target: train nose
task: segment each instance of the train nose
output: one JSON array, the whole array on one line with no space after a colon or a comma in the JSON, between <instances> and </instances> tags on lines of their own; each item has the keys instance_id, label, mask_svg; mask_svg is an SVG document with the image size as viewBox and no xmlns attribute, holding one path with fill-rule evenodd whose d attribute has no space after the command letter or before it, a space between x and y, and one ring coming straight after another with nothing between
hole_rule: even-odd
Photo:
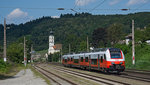
<instances>
[{"instance_id":1,"label":"train nose","mask_svg":"<svg viewBox=\"0 0 150 85\"><path fill-rule=\"evenodd\" d=\"M112 65L116 64L120 64L120 65L124 63L122 62L111 62Z\"/></svg>"},{"instance_id":2,"label":"train nose","mask_svg":"<svg viewBox=\"0 0 150 85\"><path fill-rule=\"evenodd\" d=\"M116 63L112 62L111 62L112 65Z\"/></svg>"},{"instance_id":3,"label":"train nose","mask_svg":"<svg viewBox=\"0 0 150 85\"><path fill-rule=\"evenodd\" d=\"M121 64L123 64L123 62L111 62L110 69L112 71L121 71L119 72L124 71L125 67Z\"/></svg>"}]
</instances>

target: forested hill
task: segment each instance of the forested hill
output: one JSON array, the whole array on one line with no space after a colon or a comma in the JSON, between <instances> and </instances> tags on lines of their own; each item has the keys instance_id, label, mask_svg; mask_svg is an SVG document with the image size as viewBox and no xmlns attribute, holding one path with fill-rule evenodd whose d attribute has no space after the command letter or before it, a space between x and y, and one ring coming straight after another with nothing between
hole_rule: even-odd
<instances>
[{"instance_id":1,"label":"forested hill","mask_svg":"<svg viewBox=\"0 0 150 85\"><path fill-rule=\"evenodd\" d=\"M8 44L12 42L17 40L19 38L23 37L24 35L31 39L35 50L41 50L48 49L48 38L50 30L53 29L54 31L55 39L55 43L62 43L63 45L63 49L68 49L68 45L70 42L72 50L73 51L77 50L79 46L82 47L82 45L86 43L86 38L88 34L90 42L91 44L92 40L92 35L94 30L98 28L106 28L106 29L112 25L113 24L118 23L123 25L123 30L126 34L131 32L131 20L134 19L135 21L135 25L136 29L138 27L143 28L148 25L150 24L150 12L144 12L140 13L124 15L92 15L87 13L75 14L76 15L70 14L65 14L60 16L60 18L43 17L26 23L25 24L13 25L15 24L8 25L6 26L11 28L7 30L7 38ZM0 25L0 44L2 47L3 39L3 27L4 26Z\"/></svg>"}]
</instances>

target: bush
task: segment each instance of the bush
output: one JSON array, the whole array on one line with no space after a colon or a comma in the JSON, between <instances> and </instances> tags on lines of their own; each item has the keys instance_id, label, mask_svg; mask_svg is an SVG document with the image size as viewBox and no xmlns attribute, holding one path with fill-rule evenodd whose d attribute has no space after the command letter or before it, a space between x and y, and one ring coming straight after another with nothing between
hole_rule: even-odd
<instances>
[{"instance_id":1,"label":"bush","mask_svg":"<svg viewBox=\"0 0 150 85\"><path fill-rule=\"evenodd\" d=\"M150 70L150 65L149 67L150 63L149 60L150 62L150 56L149 58L150 54L150 45L146 44L147 43L137 44L135 46L135 65L132 64L132 48L131 43L127 46L128 45L124 45L116 44L115 46L116 48L120 48L124 53L125 54L126 68L133 69L139 69L146 70Z\"/></svg>"},{"instance_id":2,"label":"bush","mask_svg":"<svg viewBox=\"0 0 150 85\"><path fill-rule=\"evenodd\" d=\"M9 71L9 67L10 65L2 60L1 58L0 60L0 73L7 73Z\"/></svg>"}]
</instances>

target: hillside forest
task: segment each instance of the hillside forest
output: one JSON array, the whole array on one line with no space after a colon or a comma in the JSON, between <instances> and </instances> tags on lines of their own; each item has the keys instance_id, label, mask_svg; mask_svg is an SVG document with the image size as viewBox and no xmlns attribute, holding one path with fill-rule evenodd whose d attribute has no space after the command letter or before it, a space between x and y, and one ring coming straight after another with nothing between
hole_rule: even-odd
<instances>
[{"instance_id":1,"label":"hillside forest","mask_svg":"<svg viewBox=\"0 0 150 85\"><path fill-rule=\"evenodd\" d=\"M53 18L49 16L44 16L38 19L34 20L24 23L18 25L14 24L7 24L7 27L10 27L10 29L7 29L7 53L10 61L17 63L21 63L22 60L23 62L23 37L25 36L27 40L27 45L28 57L30 60L30 49L32 44L35 51L49 50L48 49L48 38L51 30L55 31L54 32L55 40L55 44L62 44L63 48L62 50L64 54L68 53L69 43L71 46L71 52L75 52L76 53L81 52L85 52L87 47L86 48L87 36L89 39L89 45L90 47L99 48L103 48L114 47L122 49L126 57L126 67L128 68L145 69L150 69L150 56L149 58L150 52L150 45L145 42L145 41L150 40L150 12L140 12L140 13L121 15L123 14L111 15L94 15L87 13L65 14L61 14L60 18ZM126 39L124 38L131 33L132 24L132 20L136 21L135 22L135 46L136 66L132 66L132 46L131 41L128 46L127 44L121 42ZM3 26L1 23L0 28L0 50L2 53L3 49Z\"/></svg>"}]
</instances>

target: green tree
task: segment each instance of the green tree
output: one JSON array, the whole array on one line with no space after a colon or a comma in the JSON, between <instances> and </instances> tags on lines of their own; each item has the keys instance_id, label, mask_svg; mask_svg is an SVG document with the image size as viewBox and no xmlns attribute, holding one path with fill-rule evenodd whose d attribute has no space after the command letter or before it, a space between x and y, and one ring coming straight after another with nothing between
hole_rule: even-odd
<instances>
[{"instance_id":1,"label":"green tree","mask_svg":"<svg viewBox=\"0 0 150 85\"><path fill-rule=\"evenodd\" d=\"M24 53L23 44L21 43L14 43L10 45L7 50L7 55L9 60L16 63L22 63L23 59L24 61L24 56L23 51Z\"/></svg>"},{"instance_id":2,"label":"green tree","mask_svg":"<svg viewBox=\"0 0 150 85\"><path fill-rule=\"evenodd\" d=\"M60 53L58 51L56 54L55 52L52 56L53 63L54 62L58 62L60 58Z\"/></svg>"},{"instance_id":3,"label":"green tree","mask_svg":"<svg viewBox=\"0 0 150 85\"><path fill-rule=\"evenodd\" d=\"M49 55L48 56L48 62L52 62L52 54L51 54Z\"/></svg>"},{"instance_id":4,"label":"green tree","mask_svg":"<svg viewBox=\"0 0 150 85\"><path fill-rule=\"evenodd\" d=\"M150 40L150 25L146 28L145 33L146 40Z\"/></svg>"},{"instance_id":5,"label":"green tree","mask_svg":"<svg viewBox=\"0 0 150 85\"><path fill-rule=\"evenodd\" d=\"M0 48L0 52L3 52L3 49L1 45Z\"/></svg>"},{"instance_id":6,"label":"green tree","mask_svg":"<svg viewBox=\"0 0 150 85\"><path fill-rule=\"evenodd\" d=\"M115 44L118 43L118 41L124 38L123 27L123 25L121 24L115 23L111 25L107 30L108 37L108 41L110 41L113 46Z\"/></svg>"},{"instance_id":7,"label":"green tree","mask_svg":"<svg viewBox=\"0 0 150 85\"><path fill-rule=\"evenodd\" d=\"M143 30L144 31L138 30L136 28L135 33L135 41L136 43L140 42L144 42L146 40L145 31Z\"/></svg>"},{"instance_id":8,"label":"green tree","mask_svg":"<svg viewBox=\"0 0 150 85\"><path fill-rule=\"evenodd\" d=\"M135 40L138 44L140 41L143 43L147 40L150 40L150 26L149 26L145 29L135 29Z\"/></svg>"},{"instance_id":9,"label":"green tree","mask_svg":"<svg viewBox=\"0 0 150 85\"><path fill-rule=\"evenodd\" d=\"M92 37L92 42L93 46L97 48L98 47L105 47L107 43L107 35L106 28L97 28L99 29L95 29L93 32Z\"/></svg>"},{"instance_id":10,"label":"green tree","mask_svg":"<svg viewBox=\"0 0 150 85\"><path fill-rule=\"evenodd\" d=\"M24 59L24 37L19 38L16 42L14 42L8 46L7 51L7 55L9 60L16 63L22 63L22 62ZM30 55L31 49L30 50L31 46L32 43L29 37L30 36L26 36L26 52L27 60L30 60L30 57L31 53Z\"/></svg>"},{"instance_id":11,"label":"green tree","mask_svg":"<svg viewBox=\"0 0 150 85\"><path fill-rule=\"evenodd\" d=\"M87 46L87 45L86 41L81 41L79 47L79 52L83 52L84 51L85 53Z\"/></svg>"}]
</instances>

